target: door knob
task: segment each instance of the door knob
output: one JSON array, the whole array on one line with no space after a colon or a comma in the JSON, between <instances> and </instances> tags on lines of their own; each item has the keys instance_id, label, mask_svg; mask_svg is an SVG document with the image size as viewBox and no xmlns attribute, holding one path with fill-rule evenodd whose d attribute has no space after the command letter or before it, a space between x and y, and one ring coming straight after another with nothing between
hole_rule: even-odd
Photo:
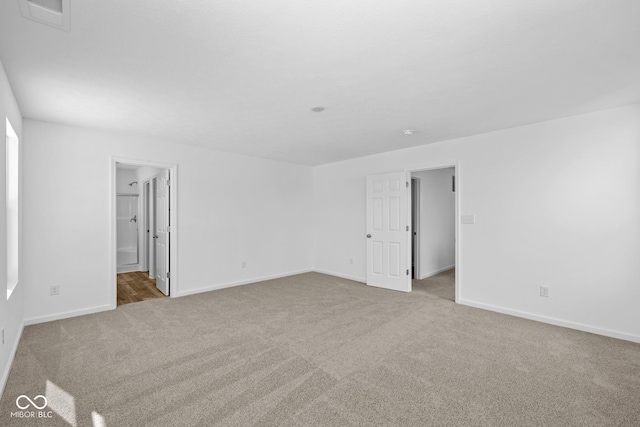
<instances>
[{"instance_id":1,"label":"door knob","mask_svg":"<svg viewBox=\"0 0 640 427\"><path fill-rule=\"evenodd\" d=\"M371 234L367 234L366 238L367 236L367 238L371 238Z\"/></svg>"}]
</instances>

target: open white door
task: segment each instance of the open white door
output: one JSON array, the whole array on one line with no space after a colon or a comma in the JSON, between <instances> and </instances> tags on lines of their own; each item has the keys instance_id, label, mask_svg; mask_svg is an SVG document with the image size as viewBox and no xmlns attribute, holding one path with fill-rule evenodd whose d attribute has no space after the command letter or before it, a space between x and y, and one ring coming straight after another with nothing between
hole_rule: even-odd
<instances>
[{"instance_id":1,"label":"open white door","mask_svg":"<svg viewBox=\"0 0 640 427\"><path fill-rule=\"evenodd\" d=\"M170 189L169 182L169 171L165 170L156 176L155 207L155 231L154 238L155 242L156 270L156 286L164 295L169 295L170 291L169 252L170 239L169 208Z\"/></svg>"},{"instance_id":2,"label":"open white door","mask_svg":"<svg viewBox=\"0 0 640 427\"><path fill-rule=\"evenodd\" d=\"M155 220L155 197L156 179L152 178L149 182L149 194L147 207L148 211L147 237L148 243L148 260L149 276L152 280L156 278L156 255L155 257L156 250L155 237L156 233Z\"/></svg>"},{"instance_id":3,"label":"open white door","mask_svg":"<svg viewBox=\"0 0 640 427\"><path fill-rule=\"evenodd\" d=\"M367 285L405 292L410 292L412 288L412 282L410 272L410 205L410 174L406 172L398 172L367 176L366 189L367 243Z\"/></svg>"}]
</instances>

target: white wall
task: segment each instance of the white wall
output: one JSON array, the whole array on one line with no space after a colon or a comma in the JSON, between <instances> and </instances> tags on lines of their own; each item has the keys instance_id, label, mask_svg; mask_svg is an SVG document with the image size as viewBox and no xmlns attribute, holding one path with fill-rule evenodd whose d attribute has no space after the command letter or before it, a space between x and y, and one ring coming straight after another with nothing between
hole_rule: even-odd
<instances>
[{"instance_id":1,"label":"white wall","mask_svg":"<svg viewBox=\"0 0 640 427\"><path fill-rule=\"evenodd\" d=\"M111 157L117 157L178 164L177 195L178 210L176 244L178 248L177 294L181 295L241 282L256 281L266 277L309 270L312 264L311 239L311 200L312 175L309 167L219 152L169 143L29 120L24 121L24 131L27 142L24 170L25 197L24 201L25 317L29 323L80 313L86 309L108 309L110 291L114 286L110 269L110 214ZM60 296L49 297L49 285L60 284ZM241 268L242 260L247 262L246 269Z\"/></svg>"},{"instance_id":2,"label":"white wall","mask_svg":"<svg viewBox=\"0 0 640 427\"><path fill-rule=\"evenodd\" d=\"M460 214L476 214L476 225L459 225L460 256L457 267L461 302L486 308L632 340L640 342L640 261L640 104L494 132L321 166L314 168L314 265L316 269L360 280L365 279L365 177L369 174L401 170L417 170L458 161L457 183L460 199ZM539 285L550 286L550 298L539 297Z\"/></svg>"},{"instance_id":3,"label":"white wall","mask_svg":"<svg viewBox=\"0 0 640 427\"><path fill-rule=\"evenodd\" d=\"M0 344L0 397L4 389L12 361L23 328L23 292L24 286L23 225L24 173L22 165L24 161L24 145L22 116L9 83L3 66L0 61L0 127L3 144L0 150L0 269L0 283L2 287L0 294L0 329L4 329L4 344ZM19 187L19 204L20 208L19 221L19 267L19 281L8 300L6 290L7 286L6 209L6 150L4 141L6 133L6 117L11 124L19 139L20 150L19 155L20 168Z\"/></svg>"},{"instance_id":4,"label":"white wall","mask_svg":"<svg viewBox=\"0 0 640 427\"><path fill-rule=\"evenodd\" d=\"M420 225L419 278L423 279L455 266L455 194L452 190L452 178L455 171L453 167L412 173L412 176L420 179Z\"/></svg>"}]
</instances>

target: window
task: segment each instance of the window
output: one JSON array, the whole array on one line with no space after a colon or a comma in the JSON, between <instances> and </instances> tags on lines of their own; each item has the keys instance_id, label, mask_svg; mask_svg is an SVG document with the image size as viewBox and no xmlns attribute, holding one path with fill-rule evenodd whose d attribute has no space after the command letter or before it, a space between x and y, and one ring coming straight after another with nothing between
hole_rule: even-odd
<instances>
[{"instance_id":1,"label":"window","mask_svg":"<svg viewBox=\"0 0 640 427\"><path fill-rule=\"evenodd\" d=\"M8 119L6 119L6 221L7 285L7 300L18 283L19 241L18 233L19 229L19 152L18 138Z\"/></svg>"}]
</instances>

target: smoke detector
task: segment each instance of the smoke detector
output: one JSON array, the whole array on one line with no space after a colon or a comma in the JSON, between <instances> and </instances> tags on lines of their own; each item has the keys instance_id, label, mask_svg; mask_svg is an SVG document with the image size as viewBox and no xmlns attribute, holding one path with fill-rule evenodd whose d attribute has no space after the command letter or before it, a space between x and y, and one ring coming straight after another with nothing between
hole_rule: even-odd
<instances>
[{"instance_id":1,"label":"smoke detector","mask_svg":"<svg viewBox=\"0 0 640 427\"><path fill-rule=\"evenodd\" d=\"M23 16L25 17L65 31L70 31L70 17L69 4L70 0L20 0L21 11Z\"/></svg>"},{"instance_id":2,"label":"smoke detector","mask_svg":"<svg viewBox=\"0 0 640 427\"><path fill-rule=\"evenodd\" d=\"M402 132L404 136L412 136L414 134L414 130L406 129L407 130L403 130L403 132Z\"/></svg>"}]
</instances>

